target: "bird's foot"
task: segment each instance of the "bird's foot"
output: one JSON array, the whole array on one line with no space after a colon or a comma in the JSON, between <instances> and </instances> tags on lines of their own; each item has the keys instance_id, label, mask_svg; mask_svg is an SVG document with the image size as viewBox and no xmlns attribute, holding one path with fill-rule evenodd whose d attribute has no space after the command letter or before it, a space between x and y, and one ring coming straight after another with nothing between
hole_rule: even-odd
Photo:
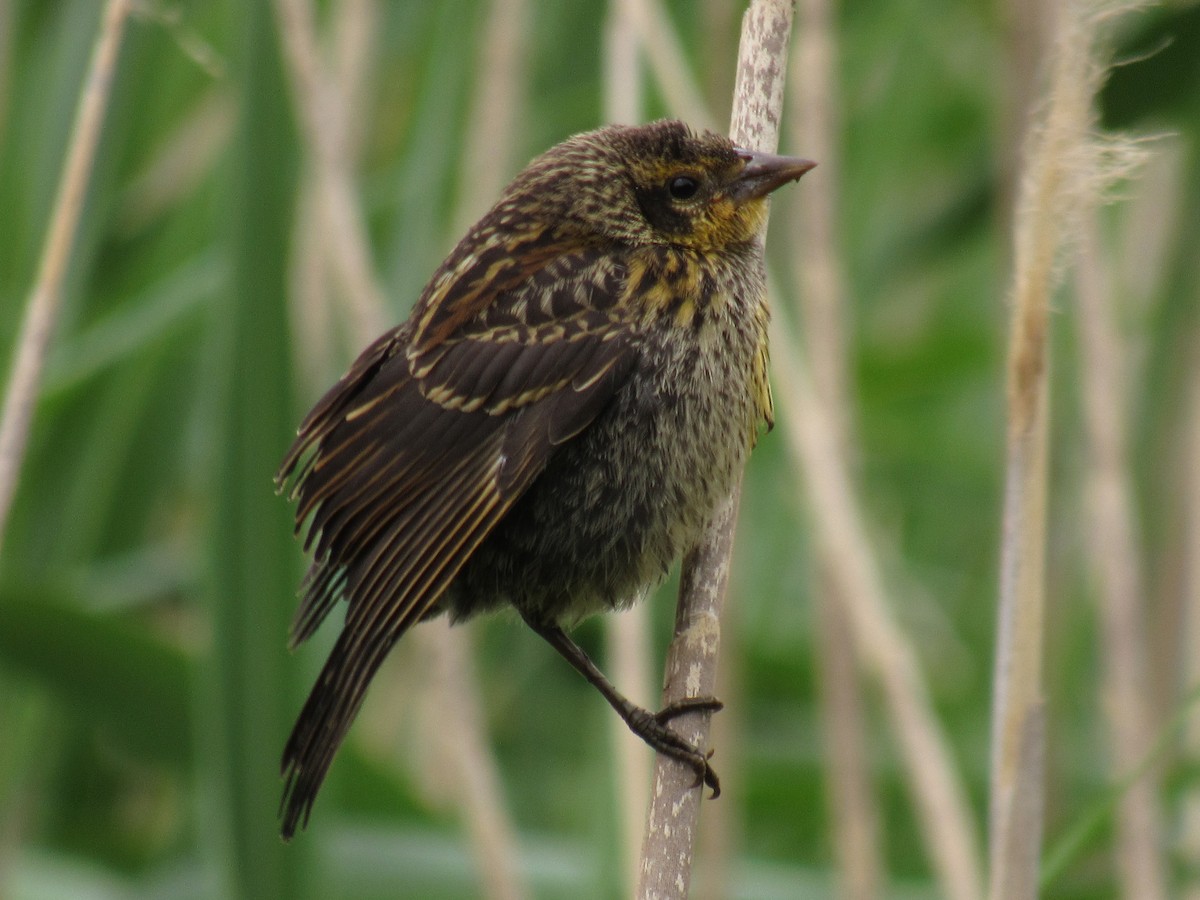
<instances>
[{"instance_id":1,"label":"bird's foot","mask_svg":"<svg viewBox=\"0 0 1200 900\"><path fill-rule=\"evenodd\" d=\"M693 697L674 702L656 713L637 707L626 721L632 731L656 751L686 764L696 773L696 780L693 786L705 785L711 789L710 800L720 796L720 784L718 776L709 763L714 751L703 752L668 726L669 722L681 715L693 712L716 712L724 706L716 697Z\"/></svg>"}]
</instances>

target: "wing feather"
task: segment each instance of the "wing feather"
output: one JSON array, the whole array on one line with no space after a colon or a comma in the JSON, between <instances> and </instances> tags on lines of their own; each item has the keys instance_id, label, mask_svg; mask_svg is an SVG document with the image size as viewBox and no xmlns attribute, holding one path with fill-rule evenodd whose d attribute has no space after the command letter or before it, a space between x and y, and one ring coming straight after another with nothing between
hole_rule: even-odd
<instances>
[{"instance_id":1,"label":"wing feather","mask_svg":"<svg viewBox=\"0 0 1200 900\"><path fill-rule=\"evenodd\" d=\"M363 700L368 684L395 642L443 592L464 561L495 524L503 510L498 491L484 484L473 492L465 510L467 527L442 513L443 526L436 542L423 551L417 548L418 559L422 564L405 587L409 603L365 603L351 609L363 612L343 630L299 718L284 752L283 773L286 781L282 804L284 836L290 836L300 821L306 822L315 796L333 758ZM387 579L381 590L396 589L393 577Z\"/></svg>"},{"instance_id":2,"label":"wing feather","mask_svg":"<svg viewBox=\"0 0 1200 900\"><path fill-rule=\"evenodd\" d=\"M276 477L282 486L291 477L299 531L307 525L305 542L314 555L291 634L293 645L307 639L342 597L348 601L344 626L287 743L282 762L285 787L281 811L285 838L306 818L332 758L362 702L367 686L391 647L410 626L433 611L467 560L545 467L556 447L595 420L627 377L637 358L631 340L611 312L612 292L621 288L613 266L600 284L533 278L540 264L509 269L490 295L481 295L478 279L469 280L463 297L453 303L454 283L431 281L451 299L441 312L420 306L411 321L373 343L306 418ZM586 278L588 267L581 262L561 268ZM595 308L580 308L581 297L596 302Z\"/></svg>"}]
</instances>

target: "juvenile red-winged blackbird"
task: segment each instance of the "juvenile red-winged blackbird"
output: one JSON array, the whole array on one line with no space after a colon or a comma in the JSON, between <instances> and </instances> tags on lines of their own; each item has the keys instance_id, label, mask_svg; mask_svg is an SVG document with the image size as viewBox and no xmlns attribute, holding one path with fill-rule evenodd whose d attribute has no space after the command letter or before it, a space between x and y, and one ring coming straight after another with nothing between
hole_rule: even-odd
<instances>
[{"instance_id":1,"label":"juvenile red-winged blackbird","mask_svg":"<svg viewBox=\"0 0 1200 900\"><path fill-rule=\"evenodd\" d=\"M594 684L635 732L656 750L688 762L716 794L719 783L704 754L665 724L684 709L717 709L717 701L703 697L654 714L633 705L610 684L561 626L633 602L696 540L717 504L727 493L772 409L767 376L767 322L761 237L768 193L814 167L811 161L744 151L716 134L695 135L680 122L662 121L640 127L611 127L575 136L534 160L459 243L428 283L409 319L371 344L305 419L277 477L282 486L292 475L298 532L307 521L306 547L314 557L291 636L293 646L309 637L341 597L348 601L345 623L283 753L282 834L288 839L307 818L319 787L375 672L397 639L414 623L446 611L454 622L507 604Z\"/></svg>"}]
</instances>

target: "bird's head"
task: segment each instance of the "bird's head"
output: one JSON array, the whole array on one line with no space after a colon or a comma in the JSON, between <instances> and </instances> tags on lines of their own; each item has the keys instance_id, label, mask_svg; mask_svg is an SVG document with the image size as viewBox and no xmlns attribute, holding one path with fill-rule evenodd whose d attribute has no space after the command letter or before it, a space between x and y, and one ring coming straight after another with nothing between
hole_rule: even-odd
<instances>
[{"instance_id":1,"label":"bird's head","mask_svg":"<svg viewBox=\"0 0 1200 900\"><path fill-rule=\"evenodd\" d=\"M510 187L500 205L540 211L554 230L584 239L603 237L635 245L667 244L705 251L754 240L764 226L766 196L784 183L798 179L816 164L804 159L751 152L737 148L728 138L711 132L696 134L679 121L664 120L641 126L611 126L572 137L535 159Z\"/></svg>"}]
</instances>

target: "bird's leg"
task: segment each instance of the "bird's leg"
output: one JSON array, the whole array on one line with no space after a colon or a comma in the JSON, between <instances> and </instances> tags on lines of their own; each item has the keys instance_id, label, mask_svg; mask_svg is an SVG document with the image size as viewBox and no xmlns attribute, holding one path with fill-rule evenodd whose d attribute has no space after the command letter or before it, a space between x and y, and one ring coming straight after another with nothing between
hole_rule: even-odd
<instances>
[{"instance_id":1,"label":"bird's leg","mask_svg":"<svg viewBox=\"0 0 1200 900\"><path fill-rule=\"evenodd\" d=\"M712 799L720 795L719 778L708 762L712 752L704 753L667 726L672 719L689 712L713 712L722 708L722 703L714 697L691 697L672 703L656 714L633 703L620 693L582 649L557 625L526 618L527 624L543 638L599 691L633 732L655 750L690 766L696 773L696 785L704 784L712 790Z\"/></svg>"}]
</instances>

